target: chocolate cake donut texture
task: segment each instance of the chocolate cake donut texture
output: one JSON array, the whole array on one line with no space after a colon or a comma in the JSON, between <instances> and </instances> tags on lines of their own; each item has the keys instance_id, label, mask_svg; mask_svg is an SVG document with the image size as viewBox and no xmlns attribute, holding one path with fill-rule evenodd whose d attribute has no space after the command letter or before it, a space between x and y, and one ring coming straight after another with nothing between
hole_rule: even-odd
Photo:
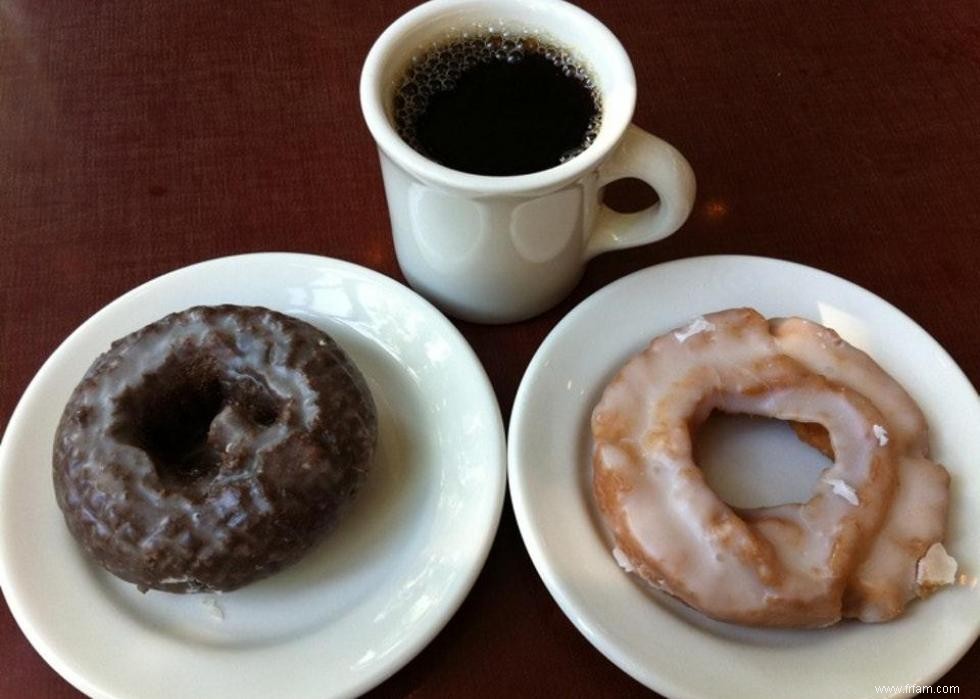
<instances>
[{"instance_id":1,"label":"chocolate cake donut texture","mask_svg":"<svg viewBox=\"0 0 980 699\"><path fill-rule=\"evenodd\" d=\"M229 591L272 574L302 557L334 524L365 479L377 440L377 412L362 374L334 340L308 323L262 307L223 306L193 308L167 316L115 342L89 369L66 405L56 434L53 461L55 494L71 533L95 560L116 576L140 586L172 592Z\"/></svg>"}]
</instances>

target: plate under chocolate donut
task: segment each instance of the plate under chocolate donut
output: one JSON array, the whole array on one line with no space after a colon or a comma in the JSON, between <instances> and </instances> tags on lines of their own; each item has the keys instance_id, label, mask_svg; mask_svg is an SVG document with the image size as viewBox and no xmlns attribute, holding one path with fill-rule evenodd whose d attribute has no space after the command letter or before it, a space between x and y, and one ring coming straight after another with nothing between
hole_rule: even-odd
<instances>
[{"instance_id":1,"label":"plate under chocolate donut","mask_svg":"<svg viewBox=\"0 0 980 699\"><path fill-rule=\"evenodd\" d=\"M39 369L14 411L0 445L0 588L14 618L42 659L85 695L151 699L204 696L216 699L325 699L362 695L417 655L449 620L475 582L490 549L505 497L504 435L495 395L478 358L452 323L411 289L376 271L341 260L294 253L258 253L205 261L156 278L111 302L74 331ZM338 526L294 566L228 594L144 594L94 563L69 534L54 496L50 471L52 439L65 404L90 364L114 340L166 315L195 305L227 303L267 307L303 320L329 333L359 366L369 385L379 419L378 442L368 479Z\"/></svg>"},{"instance_id":2,"label":"plate under chocolate donut","mask_svg":"<svg viewBox=\"0 0 980 699\"><path fill-rule=\"evenodd\" d=\"M114 342L91 366L66 405L56 434L53 460L55 493L70 531L90 555L113 574L139 586L172 592L229 591L267 576L296 561L331 528L365 479L377 438L377 416L370 392L359 370L331 337L307 323L266 308L225 305L193 307L167 316Z\"/></svg>"}]
</instances>

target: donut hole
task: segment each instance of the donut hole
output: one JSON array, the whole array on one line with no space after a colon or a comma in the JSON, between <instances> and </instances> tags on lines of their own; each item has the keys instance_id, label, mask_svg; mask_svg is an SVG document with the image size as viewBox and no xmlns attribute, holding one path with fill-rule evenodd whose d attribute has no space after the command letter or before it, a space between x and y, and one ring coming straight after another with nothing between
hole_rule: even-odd
<instances>
[{"instance_id":1,"label":"donut hole","mask_svg":"<svg viewBox=\"0 0 980 699\"><path fill-rule=\"evenodd\" d=\"M834 464L821 450L810 445L821 446L818 440L797 434L790 422L772 418L726 413L716 410L692 434L694 459L704 474L707 484L728 505L740 508L753 508L805 502L809 500L823 471ZM808 427L814 436L827 432L820 426L807 423Z\"/></svg>"},{"instance_id":2,"label":"donut hole","mask_svg":"<svg viewBox=\"0 0 980 699\"><path fill-rule=\"evenodd\" d=\"M171 360L155 372L145 375L140 383L122 394L117 405L115 437L121 442L127 443L145 452L151 460L161 481L169 485L187 485L216 472L219 465L219 456L207 441L211 424L226 402L225 392L217 373L205 365Z\"/></svg>"},{"instance_id":3,"label":"donut hole","mask_svg":"<svg viewBox=\"0 0 980 699\"><path fill-rule=\"evenodd\" d=\"M144 375L139 383L122 393L116 406L114 435L118 440L142 450L150 459L161 482L170 487L186 487L216 475L220 467L225 444L234 439L235 432L249 432L267 427L277 420L282 406L260 380L249 376L224 376L209 358L173 357L155 372ZM237 417L221 425L215 425L215 418L229 405Z\"/></svg>"}]
</instances>

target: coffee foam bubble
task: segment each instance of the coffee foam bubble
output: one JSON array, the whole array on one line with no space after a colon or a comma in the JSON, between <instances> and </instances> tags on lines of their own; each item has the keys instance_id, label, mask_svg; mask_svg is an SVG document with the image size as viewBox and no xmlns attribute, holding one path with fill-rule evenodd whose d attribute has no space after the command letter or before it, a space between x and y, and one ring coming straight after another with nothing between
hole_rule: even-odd
<instances>
[{"instance_id":1,"label":"coffee foam bubble","mask_svg":"<svg viewBox=\"0 0 980 699\"><path fill-rule=\"evenodd\" d=\"M563 154L559 162L566 162L580 153L593 143L598 133L601 121L601 102L596 82L591 73L566 49L533 31L513 31L501 27L495 30L476 24L471 30L448 35L412 57L399 82L394 94L393 111L396 130L401 138L416 151L427 155L416 134L416 123L419 116L425 112L430 98L435 94L452 90L463 73L476 65L499 61L513 64L521 61L529 54L539 55L556 65L566 77L575 77L591 92L596 106L596 114L589 124L580 146Z\"/></svg>"}]
</instances>

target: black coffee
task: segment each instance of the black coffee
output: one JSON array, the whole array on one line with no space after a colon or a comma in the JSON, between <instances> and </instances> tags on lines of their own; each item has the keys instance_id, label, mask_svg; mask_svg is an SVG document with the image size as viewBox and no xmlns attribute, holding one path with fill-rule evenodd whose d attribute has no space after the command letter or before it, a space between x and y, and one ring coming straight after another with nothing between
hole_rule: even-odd
<instances>
[{"instance_id":1,"label":"black coffee","mask_svg":"<svg viewBox=\"0 0 980 699\"><path fill-rule=\"evenodd\" d=\"M418 152L447 167L474 174L504 176L531 173L554 167L583 151L595 138L601 114L598 94L591 76L562 49L533 37L511 37L495 34L460 38L436 46L415 60L400 83L394 98L396 127L401 137Z\"/></svg>"}]
</instances>

